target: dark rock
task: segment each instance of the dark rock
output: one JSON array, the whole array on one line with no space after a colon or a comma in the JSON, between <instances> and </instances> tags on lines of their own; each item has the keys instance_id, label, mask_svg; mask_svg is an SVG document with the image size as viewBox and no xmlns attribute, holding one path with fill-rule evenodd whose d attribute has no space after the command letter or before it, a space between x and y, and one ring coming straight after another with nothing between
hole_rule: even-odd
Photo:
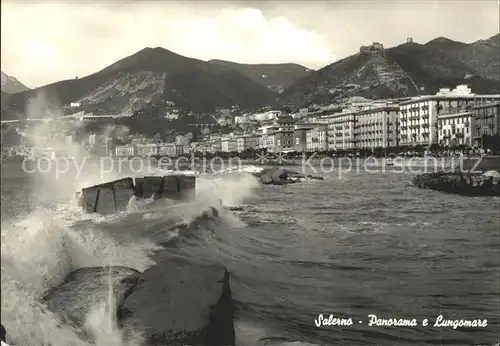
<instances>
[{"instance_id":1,"label":"dark rock","mask_svg":"<svg viewBox=\"0 0 500 346\"><path fill-rule=\"evenodd\" d=\"M126 178L105 183L82 189L81 196L80 196L83 207L86 212L113 213L125 209L128 204L129 200L134 194L135 189L132 178Z\"/></svg>"},{"instance_id":2,"label":"dark rock","mask_svg":"<svg viewBox=\"0 0 500 346\"><path fill-rule=\"evenodd\" d=\"M235 340L233 316L233 306L229 283L229 274L223 266L184 263L179 260L170 259L166 262L161 263L145 271L142 276L143 280L127 298L120 313L122 326L127 330L141 332L148 345L235 345Z\"/></svg>"},{"instance_id":3,"label":"dark rock","mask_svg":"<svg viewBox=\"0 0 500 346\"><path fill-rule=\"evenodd\" d=\"M6 331L3 325L4 324L0 324L0 340L4 342L6 342Z\"/></svg>"},{"instance_id":4,"label":"dark rock","mask_svg":"<svg viewBox=\"0 0 500 346\"><path fill-rule=\"evenodd\" d=\"M240 206L227 206L226 208L231 211L240 211L244 210L244 207Z\"/></svg>"},{"instance_id":5,"label":"dark rock","mask_svg":"<svg viewBox=\"0 0 500 346\"><path fill-rule=\"evenodd\" d=\"M292 183L296 181L291 177L297 178L301 177L299 173L289 171L280 167L274 167L269 169L263 170L259 176L262 183L267 184L282 185Z\"/></svg>"},{"instance_id":6,"label":"dark rock","mask_svg":"<svg viewBox=\"0 0 500 346\"><path fill-rule=\"evenodd\" d=\"M117 313L124 300L131 292L134 287L141 281L140 277L141 273L135 269L118 266L107 267L88 267L77 270L69 274L61 284L46 292L42 300L48 309L57 315L64 324L70 325L88 338L90 337L85 330L85 319L89 314L90 310L98 304L107 301L110 287L117 302Z\"/></svg>"},{"instance_id":7,"label":"dark rock","mask_svg":"<svg viewBox=\"0 0 500 346\"><path fill-rule=\"evenodd\" d=\"M460 172L437 172L433 173L427 173L419 175L413 178L412 182L415 187L430 189L447 193L457 194L467 196L500 196L500 192L499 183L494 183L493 178L485 177L478 174L474 174L468 173L464 174Z\"/></svg>"},{"instance_id":8,"label":"dark rock","mask_svg":"<svg viewBox=\"0 0 500 346\"><path fill-rule=\"evenodd\" d=\"M284 168L278 167L272 167L274 168L265 169L260 172L253 174L260 179L263 184L271 184L280 185L299 182L303 179L307 178L308 179L320 180L324 180L324 178L320 176L316 176L311 174L307 174L307 175L290 170Z\"/></svg>"},{"instance_id":9,"label":"dark rock","mask_svg":"<svg viewBox=\"0 0 500 346\"><path fill-rule=\"evenodd\" d=\"M319 180L324 180L324 177L320 176L315 176L311 174L309 174L306 176L308 179Z\"/></svg>"}]
</instances>

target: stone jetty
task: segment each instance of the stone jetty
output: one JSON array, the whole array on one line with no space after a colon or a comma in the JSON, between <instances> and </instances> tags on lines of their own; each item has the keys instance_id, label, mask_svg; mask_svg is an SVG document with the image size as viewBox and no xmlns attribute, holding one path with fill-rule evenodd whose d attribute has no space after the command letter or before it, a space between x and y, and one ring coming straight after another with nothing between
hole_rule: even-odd
<instances>
[{"instance_id":1,"label":"stone jetty","mask_svg":"<svg viewBox=\"0 0 500 346\"><path fill-rule=\"evenodd\" d=\"M169 175L167 176L149 176L133 179L129 177L85 188L80 192L81 204L85 211L91 213L99 213L103 214L114 213L126 209L130 198L134 196L139 199L143 199L152 198L156 199L165 198L176 200L189 200L194 199L195 195L196 179L194 176L179 175Z\"/></svg>"},{"instance_id":2,"label":"stone jetty","mask_svg":"<svg viewBox=\"0 0 500 346\"><path fill-rule=\"evenodd\" d=\"M430 189L447 193L463 195L464 196L500 196L500 182L498 178L500 175L500 157L496 156L487 156L482 158L472 159L466 159L462 161L455 167L449 171L426 173L417 176L412 179L413 185L421 188Z\"/></svg>"},{"instance_id":3,"label":"stone jetty","mask_svg":"<svg viewBox=\"0 0 500 346\"><path fill-rule=\"evenodd\" d=\"M480 174L467 174L447 172L438 172L434 173L428 173L417 176L412 181L414 186L453 194L457 194L467 196L500 196L500 183L495 181L494 177L484 177Z\"/></svg>"}]
</instances>

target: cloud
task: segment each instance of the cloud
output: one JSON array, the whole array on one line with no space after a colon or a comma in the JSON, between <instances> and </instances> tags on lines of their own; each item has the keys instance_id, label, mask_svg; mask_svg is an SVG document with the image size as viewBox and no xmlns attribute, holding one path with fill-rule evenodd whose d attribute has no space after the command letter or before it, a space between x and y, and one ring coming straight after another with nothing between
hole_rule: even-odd
<instances>
[{"instance_id":1,"label":"cloud","mask_svg":"<svg viewBox=\"0 0 500 346\"><path fill-rule=\"evenodd\" d=\"M205 60L218 59L249 63L296 62L312 68L319 68L357 52L360 46L377 41L389 47L403 43L408 35L417 42L424 43L439 36L469 42L490 37L499 31L498 4L494 1L383 1L314 1L272 2L250 1L186 1L87 2L73 1L64 2L14 1L1 3L1 55L3 71L31 87L39 86L55 81L88 75L146 47L163 47L180 54Z\"/></svg>"},{"instance_id":2,"label":"cloud","mask_svg":"<svg viewBox=\"0 0 500 346\"><path fill-rule=\"evenodd\" d=\"M2 4L2 57L2 67L7 74L14 76L27 85L34 87L65 79L84 76L95 72L116 61L134 53L147 46L152 47L160 46L183 55L208 60L213 58L249 63L268 63L297 62L313 67L319 67L337 59L325 38L313 30L300 28L283 16L266 17L260 10L253 8L225 8L221 9L203 8L193 11L193 7L165 2L156 2L141 4L63 3L8 2Z\"/></svg>"}]
</instances>

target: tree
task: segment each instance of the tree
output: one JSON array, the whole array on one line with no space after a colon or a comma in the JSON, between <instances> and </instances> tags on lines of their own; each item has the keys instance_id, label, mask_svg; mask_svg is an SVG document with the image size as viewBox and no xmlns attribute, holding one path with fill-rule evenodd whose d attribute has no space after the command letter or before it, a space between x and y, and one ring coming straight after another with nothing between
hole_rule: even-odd
<instances>
[{"instance_id":1,"label":"tree","mask_svg":"<svg viewBox=\"0 0 500 346\"><path fill-rule=\"evenodd\" d=\"M160 133L156 133L154 136L154 141L157 143L161 143L162 139Z\"/></svg>"}]
</instances>

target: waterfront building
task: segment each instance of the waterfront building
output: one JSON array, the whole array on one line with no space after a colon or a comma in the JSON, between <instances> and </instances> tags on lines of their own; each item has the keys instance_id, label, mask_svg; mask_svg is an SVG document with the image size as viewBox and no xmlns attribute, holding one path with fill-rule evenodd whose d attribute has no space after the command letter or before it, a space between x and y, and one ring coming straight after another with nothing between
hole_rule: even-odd
<instances>
[{"instance_id":1,"label":"waterfront building","mask_svg":"<svg viewBox=\"0 0 500 346\"><path fill-rule=\"evenodd\" d=\"M439 140L438 135L438 116L446 114L456 114L464 112L470 107L478 105L485 102L494 102L500 100L500 95L481 95L472 93L470 88L465 85L459 85L453 91L448 88L443 88L434 95L428 95L416 97L400 103L400 145L426 145L437 144Z\"/></svg>"},{"instance_id":2,"label":"waterfront building","mask_svg":"<svg viewBox=\"0 0 500 346\"><path fill-rule=\"evenodd\" d=\"M158 145L158 155L163 156L172 156L170 157L176 156L176 145L173 143L162 143Z\"/></svg>"},{"instance_id":3,"label":"waterfront building","mask_svg":"<svg viewBox=\"0 0 500 346\"><path fill-rule=\"evenodd\" d=\"M272 148L270 151L278 153L283 152L287 152L294 151L294 145L293 141L294 133L294 126L295 120L290 116L286 116L277 119L274 124L275 124L274 129L275 129L273 134L274 136Z\"/></svg>"},{"instance_id":4,"label":"waterfront building","mask_svg":"<svg viewBox=\"0 0 500 346\"><path fill-rule=\"evenodd\" d=\"M239 153L243 152L245 149L245 138L244 136L240 136L236 138L236 151Z\"/></svg>"},{"instance_id":5,"label":"waterfront building","mask_svg":"<svg viewBox=\"0 0 500 346\"><path fill-rule=\"evenodd\" d=\"M158 155L158 145L156 144L138 144L137 147L137 156L142 157L147 157L154 156Z\"/></svg>"},{"instance_id":6,"label":"waterfront building","mask_svg":"<svg viewBox=\"0 0 500 346\"><path fill-rule=\"evenodd\" d=\"M222 151L221 140L221 136L218 136L210 135L209 143L208 147L208 151L212 153L217 153Z\"/></svg>"},{"instance_id":7,"label":"waterfront building","mask_svg":"<svg viewBox=\"0 0 500 346\"><path fill-rule=\"evenodd\" d=\"M328 115L327 145L329 150L347 150L356 148L356 133L355 131L356 119L358 111L356 108L347 108L341 112Z\"/></svg>"},{"instance_id":8,"label":"waterfront building","mask_svg":"<svg viewBox=\"0 0 500 346\"><path fill-rule=\"evenodd\" d=\"M245 149L250 150L256 150L259 148L259 144L260 136L256 134L252 134L244 137L245 139Z\"/></svg>"},{"instance_id":9,"label":"waterfront building","mask_svg":"<svg viewBox=\"0 0 500 346\"><path fill-rule=\"evenodd\" d=\"M398 145L398 122L399 106L395 105L380 105L379 103L378 107L370 108L370 107L360 111L357 114L357 119L355 129L355 134L357 147L361 149L378 148L384 148L393 147Z\"/></svg>"},{"instance_id":10,"label":"waterfront building","mask_svg":"<svg viewBox=\"0 0 500 346\"><path fill-rule=\"evenodd\" d=\"M313 124L302 123L300 124L296 124L295 126L293 139L295 151L299 152L303 152L302 153L307 151L307 132L313 128Z\"/></svg>"},{"instance_id":11,"label":"waterfront building","mask_svg":"<svg viewBox=\"0 0 500 346\"><path fill-rule=\"evenodd\" d=\"M116 156L121 157L130 157L134 156L135 152L135 149L133 145L124 145L120 146L116 146L115 151Z\"/></svg>"},{"instance_id":12,"label":"waterfront building","mask_svg":"<svg viewBox=\"0 0 500 346\"><path fill-rule=\"evenodd\" d=\"M473 130L473 145L477 147L482 147L482 139L483 135L492 136L500 134L499 128L500 130L500 102L491 102L475 106L470 109L473 114L474 123Z\"/></svg>"},{"instance_id":13,"label":"waterfront building","mask_svg":"<svg viewBox=\"0 0 500 346\"><path fill-rule=\"evenodd\" d=\"M179 145L175 144L175 156L179 156L190 153L189 152L189 147L186 145Z\"/></svg>"},{"instance_id":14,"label":"waterfront building","mask_svg":"<svg viewBox=\"0 0 500 346\"><path fill-rule=\"evenodd\" d=\"M226 136L221 138L221 151L229 153L230 152L235 152L237 151L237 147L236 138L233 136Z\"/></svg>"},{"instance_id":15,"label":"waterfront building","mask_svg":"<svg viewBox=\"0 0 500 346\"><path fill-rule=\"evenodd\" d=\"M473 113L465 111L452 114L442 114L438 116L438 144L446 146L457 146L459 145L472 146Z\"/></svg>"},{"instance_id":16,"label":"waterfront building","mask_svg":"<svg viewBox=\"0 0 500 346\"><path fill-rule=\"evenodd\" d=\"M328 151L327 132L327 125L319 125L321 126L316 126L306 131L306 152Z\"/></svg>"},{"instance_id":17,"label":"waterfront building","mask_svg":"<svg viewBox=\"0 0 500 346\"><path fill-rule=\"evenodd\" d=\"M236 138L236 151L238 152L242 152L246 150L255 150L259 149L259 135L251 134L246 134Z\"/></svg>"}]
</instances>

